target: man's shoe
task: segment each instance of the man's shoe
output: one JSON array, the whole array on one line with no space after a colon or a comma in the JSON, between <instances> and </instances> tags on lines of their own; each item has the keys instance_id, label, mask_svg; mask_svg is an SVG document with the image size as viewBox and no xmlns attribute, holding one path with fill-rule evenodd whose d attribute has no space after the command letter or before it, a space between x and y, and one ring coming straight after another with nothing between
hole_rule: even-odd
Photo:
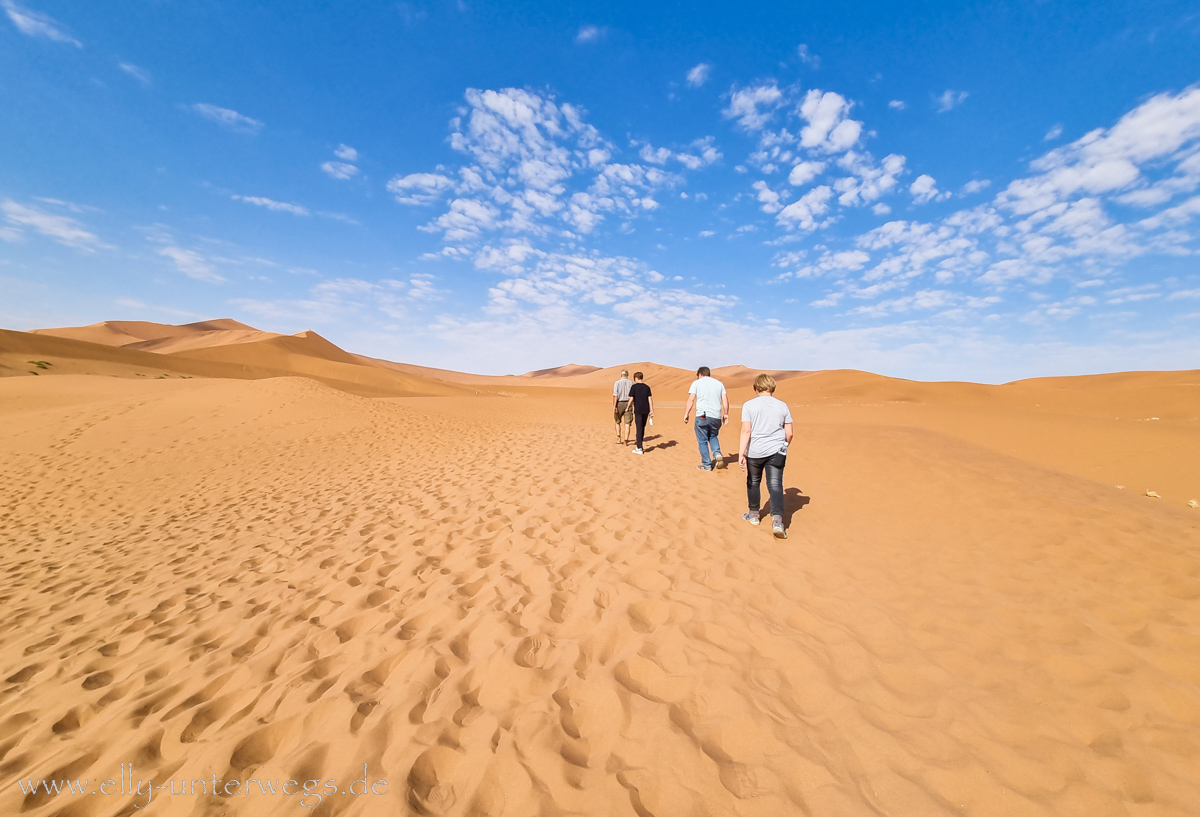
<instances>
[{"instance_id":1,"label":"man's shoe","mask_svg":"<svg viewBox=\"0 0 1200 817\"><path fill-rule=\"evenodd\" d=\"M743 519L747 521L754 526L758 526L761 520L758 514L754 514L750 512L747 512L742 515Z\"/></svg>"},{"instance_id":2,"label":"man's shoe","mask_svg":"<svg viewBox=\"0 0 1200 817\"><path fill-rule=\"evenodd\" d=\"M702 465L698 465L697 467L696 465L697 470L707 471L711 471L712 469L711 467Z\"/></svg>"},{"instance_id":3,"label":"man's shoe","mask_svg":"<svg viewBox=\"0 0 1200 817\"><path fill-rule=\"evenodd\" d=\"M633 449L632 453L637 455L641 455L645 452L640 448L636 448L634 449Z\"/></svg>"},{"instance_id":4,"label":"man's shoe","mask_svg":"<svg viewBox=\"0 0 1200 817\"><path fill-rule=\"evenodd\" d=\"M778 539L787 539L787 533L784 527L782 520L778 519L774 519L772 527L773 535Z\"/></svg>"}]
</instances>

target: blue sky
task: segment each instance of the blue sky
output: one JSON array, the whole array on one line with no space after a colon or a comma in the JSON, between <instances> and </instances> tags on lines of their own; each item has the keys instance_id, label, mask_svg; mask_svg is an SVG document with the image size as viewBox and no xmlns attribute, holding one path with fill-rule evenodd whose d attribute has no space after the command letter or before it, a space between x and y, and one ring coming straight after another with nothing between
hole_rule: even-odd
<instances>
[{"instance_id":1,"label":"blue sky","mask_svg":"<svg viewBox=\"0 0 1200 817\"><path fill-rule=\"evenodd\" d=\"M19 329L120 319L180 322L227 315L281 333L313 328L350 350L409 362L499 374L579 361L602 365L643 358L686 367L735 363L774 368L861 368L895 376L997 382L1022 376L1200 366L1200 17L1192 3L666 4L196 2L0 0L0 326Z\"/></svg>"}]
</instances>

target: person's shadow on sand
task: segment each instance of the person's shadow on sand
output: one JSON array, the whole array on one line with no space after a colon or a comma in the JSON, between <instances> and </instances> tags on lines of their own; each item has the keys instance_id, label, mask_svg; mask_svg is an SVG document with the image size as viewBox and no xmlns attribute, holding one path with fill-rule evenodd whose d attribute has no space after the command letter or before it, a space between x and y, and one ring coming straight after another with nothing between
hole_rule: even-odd
<instances>
[{"instance_id":1,"label":"person's shadow on sand","mask_svg":"<svg viewBox=\"0 0 1200 817\"><path fill-rule=\"evenodd\" d=\"M674 447L678 445L677 440L669 440L653 446L647 446L646 450L666 449ZM647 439L656 439L662 435L656 435L655 437Z\"/></svg>"},{"instance_id":2,"label":"person's shadow on sand","mask_svg":"<svg viewBox=\"0 0 1200 817\"><path fill-rule=\"evenodd\" d=\"M801 510L811 502L811 498L803 494L799 488L792 487L785 489L784 496L784 521L785 527L790 528L792 523L792 517L794 513Z\"/></svg>"}]
</instances>

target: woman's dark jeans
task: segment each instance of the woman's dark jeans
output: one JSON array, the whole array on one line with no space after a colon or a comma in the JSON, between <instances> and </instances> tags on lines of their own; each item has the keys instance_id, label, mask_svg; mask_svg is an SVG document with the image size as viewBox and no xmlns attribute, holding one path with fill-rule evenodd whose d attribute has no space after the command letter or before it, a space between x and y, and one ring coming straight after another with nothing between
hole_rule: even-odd
<instances>
[{"instance_id":1,"label":"woman's dark jeans","mask_svg":"<svg viewBox=\"0 0 1200 817\"><path fill-rule=\"evenodd\" d=\"M761 503L760 485L765 471L767 487L769 495L772 515L781 517L784 512L783 472L786 461L786 453L779 452L769 457L747 457L747 489L749 509L753 514L759 512Z\"/></svg>"}]
</instances>

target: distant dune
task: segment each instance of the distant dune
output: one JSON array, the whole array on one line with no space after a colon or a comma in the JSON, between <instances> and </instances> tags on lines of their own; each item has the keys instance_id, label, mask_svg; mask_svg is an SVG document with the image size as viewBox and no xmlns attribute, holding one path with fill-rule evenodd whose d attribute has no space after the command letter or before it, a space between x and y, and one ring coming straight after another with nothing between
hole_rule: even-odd
<instances>
[{"instance_id":1,"label":"distant dune","mask_svg":"<svg viewBox=\"0 0 1200 817\"><path fill-rule=\"evenodd\" d=\"M83 327L69 327L32 330L32 333L121 347L139 348L145 351L172 351L171 342L193 348L210 345L219 345L275 336L231 319L218 319L179 325L175 325L136 321L107 321Z\"/></svg>"},{"instance_id":2,"label":"distant dune","mask_svg":"<svg viewBox=\"0 0 1200 817\"><path fill-rule=\"evenodd\" d=\"M84 374L153 379L192 377L244 379L252 380L300 375L356 395L378 397L450 395L464 392L464 387L368 365L311 331L288 337L261 332L232 321L212 321L178 327L136 322L110 322L87 327L58 329L26 333L0 330L0 376ZM183 350L166 353L144 350L146 344L161 344L158 348L172 349L182 345ZM233 337L237 339L214 346L206 343ZM247 332L257 333L258 339L251 339Z\"/></svg>"},{"instance_id":3,"label":"distant dune","mask_svg":"<svg viewBox=\"0 0 1200 817\"><path fill-rule=\"evenodd\" d=\"M527 372L522 376L531 378L546 377L572 377L586 374L600 370L600 367L576 364L568 364L566 365Z\"/></svg>"}]
</instances>

